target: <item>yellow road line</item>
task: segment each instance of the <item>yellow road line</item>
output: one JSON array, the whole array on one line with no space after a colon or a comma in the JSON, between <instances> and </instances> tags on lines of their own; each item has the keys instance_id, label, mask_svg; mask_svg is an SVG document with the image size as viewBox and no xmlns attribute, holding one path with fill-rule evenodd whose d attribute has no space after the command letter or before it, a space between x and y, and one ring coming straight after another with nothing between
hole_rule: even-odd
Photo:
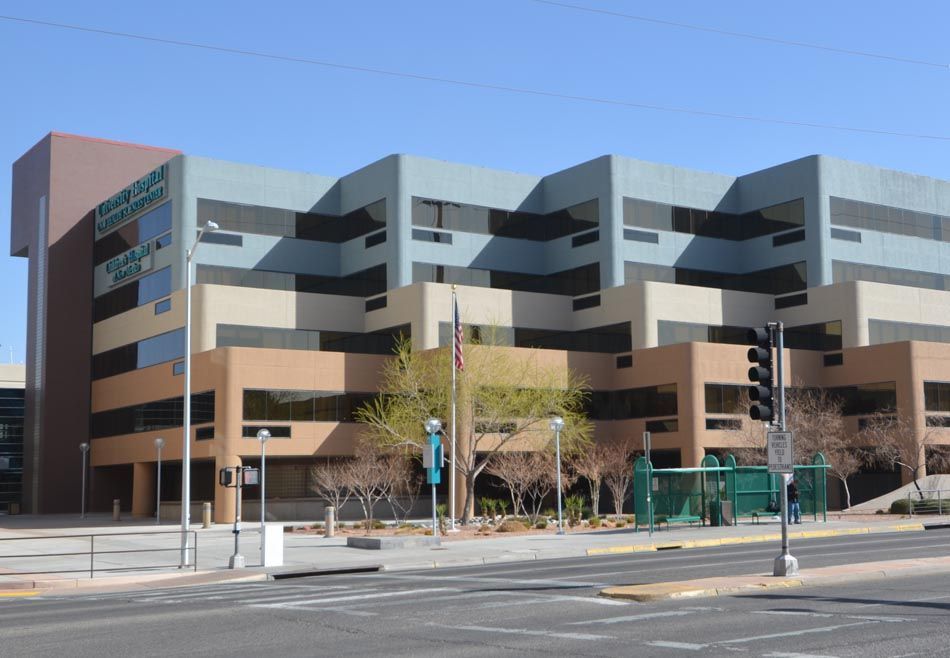
<instances>
[{"instance_id":1,"label":"yellow road line","mask_svg":"<svg viewBox=\"0 0 950 658\"><path fill-rule=\"evenodd\" d=\"M6 598L19 597L29 597L38 595L40 592L37 590L24 590L22 591L0 591L0 597Z\"/></svg>"}]
</instances>

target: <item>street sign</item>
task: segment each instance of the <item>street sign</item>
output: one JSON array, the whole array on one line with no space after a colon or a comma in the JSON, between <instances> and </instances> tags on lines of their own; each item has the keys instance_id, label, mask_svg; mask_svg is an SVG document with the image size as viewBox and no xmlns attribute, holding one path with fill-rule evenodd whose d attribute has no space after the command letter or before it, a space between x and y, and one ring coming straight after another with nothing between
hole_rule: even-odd
<instances>
[{"instance_id":1,"label":"street sign","mask_svg":"<svg viewBox=\"0 0 950 658\"><path fill-rule=\"evenodd\" d=\"M793 459L793 449L792 432L784 431L785 432L774 431L767 433L768 467L768 473L793 473L794 460Z\"/></svg>"},{"instance_id":2,"label":"street sign","mask_svg":"<svg viewBox=\"0 0 950 658\"><path fill-rule=\"evenodd\" d=\"M423 464L427 472L427 484L441 484L441 472L444 462L443 448L440 440L438 434L432 434L429 438L429 442L425 447L423 451Z\"/></svg>"}]
</instances>

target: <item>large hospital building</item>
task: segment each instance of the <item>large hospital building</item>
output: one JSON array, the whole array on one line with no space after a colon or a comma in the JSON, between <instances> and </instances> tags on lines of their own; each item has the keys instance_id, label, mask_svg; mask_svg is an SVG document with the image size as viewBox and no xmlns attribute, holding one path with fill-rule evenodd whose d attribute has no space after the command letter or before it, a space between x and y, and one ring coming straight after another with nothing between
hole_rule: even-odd
<instances>
[{"instance_id":1,"label":"large hospital building","mask_svg":"<svg viewBox=\"0 0 950 658\"><path fill-rule=\"evenodd\" d=\"M173 508L181 487L186 254L201 227L212 219L221 229L204 235L194 257L192 340L192 500L215 502L218 521L231 518L231 494L217 485L216 469L258 459L257 429L266 425L275 437L268 443L268 496L313 519L308 471L317 458L349 455L360 430L352 412L377 391L379 370L401 332L420 350L445 346L451 339L451 286L456 284L466 335L492 323L513 349L542 348L543 357L586 375L592 388L589 409L599 443L652 432L657 464L696 467L706 452L729 449L737 402L747 387L745 329L779 319L786 326L787 384L832 388L843 400L847 426L854 432L870 413L891 408L908 415L919 433L950 424L950 182L816 155L737 177L607 155L542 177L394 154L338 178L214 160L167 149L50 133L13 164L11 255L29 258L29 306L21 499L24 512L76 511L81 473L79 444L89 442L92 505L101 509L116 498L138 515L155 510L155 437L165 438L162 498ZM867 474L884 487L900 476Z\"/></svg>"}]
</instances>

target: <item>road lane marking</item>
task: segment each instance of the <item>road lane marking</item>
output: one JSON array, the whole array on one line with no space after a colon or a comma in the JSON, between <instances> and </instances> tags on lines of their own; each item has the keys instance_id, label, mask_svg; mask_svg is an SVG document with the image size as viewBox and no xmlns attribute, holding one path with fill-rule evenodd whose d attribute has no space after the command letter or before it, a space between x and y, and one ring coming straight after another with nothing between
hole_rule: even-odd
<instances>
[{"instance_id":1,"label":"road lane marking","mask_svg":"<svg viewBox=\"0 0 950 658\"><path fill-rule=\"evenodd\" d=\"M483 632L493 634L509 634L535 636L579 640L598 640L615 639L615 637L611 636L582 633L564 633L553 631L549 631L529 629L515 629L495 627L473 626L456 626L442 625L430 623L429 626L435 626L450 630L458 630L478 632Z\"/></svg>"},{"instance_id":2,"label":"road lane marking","mask_svg":"<svg viewBox=\"0 0 950 658\"><path fill-rule=\"evenodd\" d=\"M566 587L574 588L593 587L602 588L610 585L606 583L592 582L576 582L567 580L533 579L516 579L492 577L464 576L436 575L426 575L426 580L439 580L493 584L516 584L538 586L546 586L551 588ZM394 579L418 581L420 577L413 575L393 575L386 577Z\"/></svg>"},{"instance_id":3,"label":"road lane marking","mask_svg":"<svg viewBox=\"0 0 950 658\"><path fill-rule=\"evenodd\" d=\"M789 652L773 652L771 653L763 654L763 658L836 658L835 656L823 654L787 653Z\"/></svg>"},{"instance_id":4,"label":"road lane marking","mask_svg":"<svg viewBox=\"0 0 950 658\"><path fill-rule=\"evenodd\" d=\"M697 651L707 648L709 646L705 644L698 644L682 642L668 641L652 641L647 643L648 645L666 648Z\"/></svg>"},{"instance_id":5,"label":"road lane marking","mask_svg":"<svg viewBox=\"0 0 950 658\"><path fill-rule=\"evenodd\" d=\"M913 619L885 616L873 616L831 613L825 613L810 611L776 610L752 610L753 614L779 615L794 616L806 616L811 617L852 619L865 621L889 623L890 622L909 622Z\"/></svg>"},{"instance_id":6,"label":"road lane marking","mask_svg":"<svg viewBox=\"0 0 950 658\"><path fill-rule=\"evenodd\" d=\"M870 621L858 621L852 623L830 626L806 629L795 631L754 636L717 641L716 644L732 644L747 643L762 640L772 639L818 633L827 632L874 623Z\"/></svg>"},{"instance_id":7,"label":"road lane marking","mask_svg":"<svg viewBox=\"0 0 950 658\"><path fill-rule=\"evenodd\" d=\"M274 608L279 609L313 605L318 605L348 601L352 601L394 597L399 596L410 596L415 594L450 591L461 591L455 588L429 588L395 591L397 592L380 592L371 594L351 595L325 598L309 599L294 601L275 603L253 604L249 607L262 608Z\"/></svg>"},{"instance_id":8,"label":"road lane marking","mask_svg":"<svg viewBox=\"0 0 950 658\"><path fill-rule=\"evenodd\" d=\"M568 625L609 624L628 622L667 617L675 617L692 615L697 612L706 612L714 610L721 610L721 608L699 607L691 607L680 610L639 614L584 621L572 622Z\"/></svg>"}]
</instances>

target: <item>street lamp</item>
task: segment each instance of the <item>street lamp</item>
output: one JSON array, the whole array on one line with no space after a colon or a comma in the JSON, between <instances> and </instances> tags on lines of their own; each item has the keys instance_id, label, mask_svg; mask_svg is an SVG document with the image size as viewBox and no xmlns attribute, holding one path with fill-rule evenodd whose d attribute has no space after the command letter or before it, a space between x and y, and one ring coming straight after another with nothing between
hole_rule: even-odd
<instances>
[{"instance_id":1,"label":"street lamp","mask_svg":"<svg viewBox=\"0 0 950 658\"><path fill-rule=\"evenodd\" d=\"M190 488L190 443L191 409L191 314L192 258L204 234L219 229L218 224L209 220L200 230L191 248L186 251L186 310L184 346L185 357L184 366L183 433L182 466L181 525L181 551L180 568L190 566L189 540L191 495Z\"/></svg>"},{"instance_id":2,"label":"street lamp","mask_svg":"<svg viewBox=\"0 0 950 658\"><path fill-rule=\"evenodd\" d=\"M156 501L156 525L160 524L161 483L161 450L165 443L163 438L159 437L154 439L154 445L157 451L157 471L156 482L157 486Z\"/></svg>"},{"instance_id":3,"label":"street lamp","mask_svg":"<svg viewBox=\"0 0 950 658\"><path fill-rule=\"evenodd\" d=\"M261 528L260 532L261 536L260 540L261 562L262 566L266 566L265 551L265 475L265 446L271 435L270 431L266 428L262 428L256 434L261 446L261 465L260 498Z\"/></svg>"},{"instance_id":4,"label":"street lamp","mask_svg":"<svg viewBox=\"0 0 950 658\"><path fill-rule=\"evenodd\" d=\"M426 445L426 449L431 450L432 460L432 471L429 473L436 473L436 470L442 466L435 461L436 451L433 446L438 439L437 435L441 431L442 427L441 421L436 418L429 418L425 423L424 427L429 437L429 441ZM436 480L432 479L431 491L432 503L432 536L437 538L439 533L437 519L436 484Z\"/></svg>"},{"instance_id":5,"label":"street lamp","mask_svg":"<svg viewBox=\"0 0 950 658\"><path fill-rule=\"evenodd\" d=\"M564 420L559 416L555 416L550 421L550 428L555 434L556 450L557 472L557 498L558 526L557 535L565 535L562 516L561 469L560 446L560 433L564 426Z\"/></svg>"},{"instance_id":6,"label":"street lamp","mask_svg":"<svg viewBox=\"0 0 950 658\"><path fill-rule=\"evenodd\" d=\"M82 454L82 473L81 506L81 519L85 519L86 513L86 483L87 461L87 455L90 449L90 443L84 442L79 444L79 448Z\"/></svg>"}]
</instances>

